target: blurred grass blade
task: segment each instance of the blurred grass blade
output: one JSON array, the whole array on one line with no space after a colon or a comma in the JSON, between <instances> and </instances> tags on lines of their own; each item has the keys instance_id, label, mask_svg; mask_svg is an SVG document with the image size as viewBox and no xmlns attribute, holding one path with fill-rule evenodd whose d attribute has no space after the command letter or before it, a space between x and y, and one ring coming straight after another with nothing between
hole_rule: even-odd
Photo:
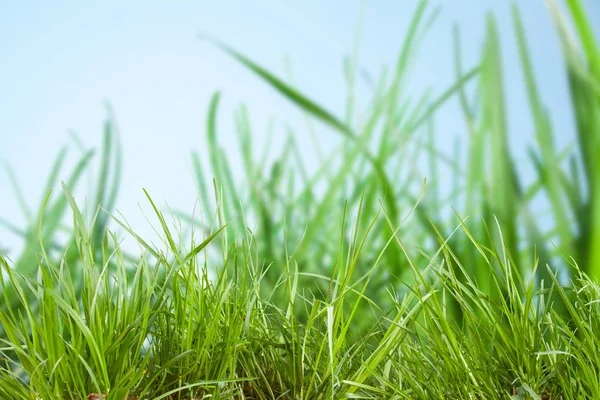
<instances>
[{"instance_id":1,"label":"blurred grass blade","mask_svg":"<svg viewBox=\"0 0 600 400\"><path fill-rule=\"evenodd\" d=\"M583 5L580 0L567 0L566 2L582 45L585 54L587 59L591 74L600 80L600 48L597 43L595 34L588 19L588 14L585 10Z\"/></svg>"},{"instance_id":2,"label":"blurred grass blade","mask_svg":"<svg viewBox=\"0 0 600 400\"><path fill-rule=\"evenodd\" d=\"M561 192L560 175L561 177L560 165L554 144L554 139L549 118L545 113L542 105L537 87L526 41L523 25L517 7L513 4L513 20L515 27L520 58L525 79L528 97L534 121L537 143L541 154L538 169L543 172L544 178L542 182L546 189L553 210L553 214L560 236L560 245L564 252L572 241L569 219Z\"/></svg>"},{"instance_id":3,"label":"blurred grass blade","mask_svg":"<svg viewBox=\"0 0 600 400\"><path fill-rule=\"evenodd\" d=\"M201 35L201 38L207 40L231 56L268 83L279 92L302 109L347 136L352 137L355 135L350 128L340 120L322 107L292 87L276 76L226 44L218 40L207 35Z\"/></svg>"},{"instance_id":4,"label":"blurred grass blade","mask_svg":"<svg viewBox=\"0 0 600 400\"><path fill-rule=\"evenodd\" d=\"M14 193L17 201L17 203L27 222L27 223L31 223L32 214L26 201L22 190L15 173L8 163L1 161L7 174Z\"/></svg>"}]
</instances>

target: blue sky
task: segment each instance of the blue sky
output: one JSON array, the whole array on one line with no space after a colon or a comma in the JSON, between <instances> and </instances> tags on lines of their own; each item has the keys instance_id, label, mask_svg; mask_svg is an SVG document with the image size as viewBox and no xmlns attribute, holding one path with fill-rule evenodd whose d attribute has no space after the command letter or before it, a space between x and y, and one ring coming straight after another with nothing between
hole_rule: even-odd
<instances>
[{"instance_id":1,"label":"blue sky","mask_svg":"<svg viewBox=\"0 0 600 400\"><path fill-rule=\"evenodd\" d=\"M164 200L177 209L192 210L196 196L188 161L191 149L203 151L205 115L212 91L221 89L223 98L219 122L219 139L223 144L235 142L231 112L238 103L245 102L250 110L257 148L264 146L267 121L273 115L281 129L284 122L303 128L303 119L296 109L232 60L198 38L198 32L206 32L230 44L278 74L285 76L284 55L292 61L296 86L335 113L342 115L345 94L341 58L350 52L362 6L364 21L361 38L360 65L374 75L394 61L417 1L309 1L298 2L266 1L148 1L66 2L0 2L0 46L3 60L0 64L0 158L14 167L29 203L37 207L50 166L60 147L69 141L69 132L76 132L89 147L100 143L105 100L111 103L118 120L125 157L123 183L118 206L136 228L147 231L147 225L136 204L144 202L142 186L159 201ZM511 138L518 154L532 139L531 126L514 40L509 0L446 0L431 3L442 5L441 15L422 44L407 90L416 97L429 86L437 94L453 82L451 25L459 23L466 66L476 64L480 53L486 13L491 10L496 15L501 35ZM555 130L563 146L575 137L559 44L543 0L525 0L518 2L526 28L540 90L552 114ZM453 102L439 112L436 121L439 147L444 148L465 131L457 106ZM0 216L19 224L24 222L3 170L0 175ZM596 26L600 26L600 3L590 0L585 3ZM16 248L19 241L0 229L0 247ZM332 148L338 138L326 131L322 131L324 152ZM71 148L70 165L77 159L77 149ZM298 141L307 142L301 130ZM312 157L306 142L307 159Z\"/></svg>"}]
</instances>

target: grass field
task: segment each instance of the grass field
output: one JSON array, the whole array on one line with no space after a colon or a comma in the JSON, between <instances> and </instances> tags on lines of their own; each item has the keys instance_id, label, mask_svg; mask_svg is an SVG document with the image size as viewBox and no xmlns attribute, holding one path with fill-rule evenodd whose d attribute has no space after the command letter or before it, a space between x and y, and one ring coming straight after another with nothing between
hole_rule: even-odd
<instances>
[{"instance_id":1,"label":"grass field","mask_svg":"<svg viewBox=\"0 0 600 400\"><path fill-rule=\"evenodd\" d=\"M71 194L80 183L93 160L93 150L86 152L67 180L63 178L64 149L58 156L43 192L45 200L32 216L12 170L7 169L30 226L3 225L24 238L24 252L14 261L0 255L3 272L0 313L0 399L92 399L104 395L109 399L338 399L342 398L395 399L576 399L600 397L600 363L597 357L599 327L600 218L600 50L582 4L577 0L547 1L561 39L578 141L566 149L556 148L551 119L539 95L524 27L515 6L513 20L535 133L535 143L528 152L538 177L526 186L511 153L504 100L500 44L493 15L488 17L481 61L465 68L461 60L459 27L454 31L456 82L440 94L408 97L403 90L416 46L438 14L425 0L418 4L392 72L378 80L367 109L357 110L353 95L359 77L356 56L346 60L348 96L345 116L337 117L284 80L219 40L203 36L307 113L309 136L312 122L324 123L345 138L341 146L324 155L317 172L310 174L297 145L296 127L290 129L284 152L276 157L251 152L252 129L245 106L234 113L239 141L239 153L218 143L219 92L214 94L207 114L206 139L210 154L210 169L192 152L202 214L164 211L147 195L163 245L151 246L114 212L121 174L121 151L113 117L108 117L90 207L97 212L91 220L84 218ZM432 117L450 98L459 98L469 139L464 158L449 159L436 149ZM551 228L542 224L532 199L542 196L551 209ZM141 245L139 255L121 250L121 235L131 236ZM230 170L232 159L242 159L246 175L241 186ZM451 168L455 177L448 190L439 184L440 169ZM427 169L416 175L417 160L425 160ZM441 210L449 206L455 211L450 219Z\"/></svg>"}]
</instances>

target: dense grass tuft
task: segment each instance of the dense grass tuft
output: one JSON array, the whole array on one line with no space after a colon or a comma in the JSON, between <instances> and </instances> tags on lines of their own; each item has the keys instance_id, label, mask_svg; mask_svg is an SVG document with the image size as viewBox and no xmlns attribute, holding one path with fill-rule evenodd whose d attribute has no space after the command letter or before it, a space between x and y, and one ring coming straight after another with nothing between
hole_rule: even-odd
<instances>
[{"instance_id":1,"label":"dense grass tuft","mask_svg":"<svg viewBox=\"0 0 600 400\"><path fill-rule=\"evenodd\" d=\"M339 118L288 82L228 45L208 37L211 42L262 79L308 116L308 133L315 137L313 118L344 139L340 147L325 155L315 140L315 151L322 164L309 172L292 127L286 127L287 143L281 155L253 154L249 108L240 106L235 118L245 176L234 177L230 162L232 150L218 143L219 93L214 93L205 124L209 166L194 151L192 159L197 180L201 217L178 211L171 222L146 193L157 219L163 247L151 246L121 218L112 217L121 175L121 153L113 117L106 122L97 178L85 209L98 211L87 221L71 195L92 163L93 150L85 151L57 197L49 193L59 180L67 149L61 150L49 176L38 216L31 213L12 170L7 169L28 225L23 229L0 219L1 225L24 238L24 251L13 261L0 254L0 399L243 399L492 399L575 399L600 397L600 304L600 50L580 0L566 0L566 13L552 0L547 1L562 43L577 134L575 146L556 148L551 120L540 97L518 8L514 8L513 19L535 134L529 156L538 178L525 186L510 150L501 63L502 51L494 16L488 16L481 61L463 71L458 27L455 31L455 80L443 93L411 96L404 90L419 42L439 13L424 0L418 3L393 69L376 81L368 80L372 96L364 110L358 110L355 96L360 79L357 45L345 65L347 96L345 117ZM469 138L466 158L448 156L436 147L434 113L454 96L459 100ZM140 244L141 254L125 254L109 223L115 223ZM532 200L542 197L552 216L541 218ZM440 179L440 170L450 168L454 180L445 188ZM73 218L69 228L63 225L70 208ZM194 227L190 236L180 230L187 225ZM214 176L212 197L208 176ZM454 215L443 213L452 206Z\"/></svg>"},{"instance_id":2,"label":"dense grass tuft","mask_svg":"<svg viewBox=\"0 0 600 400\"><path fill-rule=\"evenodd\" d=\"M441 237L438 252L420 257L426 262L417 263L406 253L415 281L400 293L388 286L391 307L383 309L365 295L374 277L383 273L380 263L392 246L404 251L404 244L395 234L366 274L356 274L355 266L361 250L377 234L370 229L383 217L377 213L362 235L354 235L348 247L341 242L332 277L310 275L314 281L326 280L327 294L312 293L318 286L298 286L299 277L305 276L291 251L283 265L265 265L256 247L256 239L250 234L229 244L227 226L206 238L195 238L186 246L174 245L180 233L169 229L164 216L157 211L165 248L150 248L140 237L136 238L147 251L135 262L124 260L117 236L105 230L100 252L91 238L98 233L93 224L86 224L70 194L64 190L72 208L77 253L81 261L81 274L71 274L66 253L58 264L42 256L35 277L16 272L4 257L0 259L7 280L15 288L17 300L11 302L5 293L6 311L0 312L0 321L7 336L0 349L0 398L14 399L51 398L86 399L89 394L106 394L108 399L292 399L381 398L389 399L496 398L500 397L570 399L595 397L599 392L599 361L595 347L600 329L599 286L573 265L578 275L571 288L562 288L555 276L538 286L519 271L540 269L536 258L527 266L517 266L505 247L485 246L473 240L470 244L487 269L496 297L481 290L448 245L450 237ZM282 271L271 294L265 295L262 286L268 269ZM461 323L448 317L448 300L462 311ZM549 300L560 296L568 312L558 314ZM463 224L452 235L473 239ZM356 328L359 320L369 320L368 331ZM359 215L350 232L360 232ZM357 312L360 303L367 305L371 312ZM490 239L502 231L490 226ZM277 291L285 303L271 301ZM344 232L345 221L340 221L340 233Z\"/></svg>"}]
</instances>

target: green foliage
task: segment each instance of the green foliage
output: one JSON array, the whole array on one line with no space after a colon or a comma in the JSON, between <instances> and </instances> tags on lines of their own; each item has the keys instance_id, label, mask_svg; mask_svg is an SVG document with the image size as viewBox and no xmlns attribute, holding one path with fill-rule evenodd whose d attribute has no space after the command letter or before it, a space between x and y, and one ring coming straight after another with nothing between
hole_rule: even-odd
<instances>
[{"instance_id":1,"label":"green foliage","mask_svg":"<svg viewBox=\"0 0 600 400\"><path fill-rule=\"evenodd\" d=\"M38 268L38 262L44 249L46 258L57 264L66 255L65 262L75 274L81 270L79 255L76 250L74 233L64 227L64 218L68 215L69 205L65 196L52 196L52 191L57 185L67 154L67 147L62 147L53 165L42 194L42 203L37 209L44 213L44 225L40 226L42 215L33 216L22 194L15 174L7 165L7 169L12 179L14 190L20 200L20 204L28 224L24 229L19 229L6 220L0 220L0 224L7 228L24 239L22 251L15 261L14 268L23 275L33 275ZM121 175L121 150L116 133L115 123L109 108L109 117L105 123L99 170L94 187L95 193L90 193L93 202L87 206L95 212L100 207L107 212L97 212L94 232L89 236L94 249L99 249L103 241L109 214L115 206ZM85 150L64 184L72 191L78 188L85 173L90 170L95 150ZM14 289L9 282L2 293L8 300L0 306L0 310L6 311L9 304L16 305L17 297ZM68 236L67 240L60 239L66 232ZM29 297L30 302L35 302L35 297ZM76 295L80 289L75 288Z\"/></svg>"},{"instance_id":2,"label":"green foliage","mask_svg":"<svg viewBox=\"0 0 600 400\"><path fill-rule=\"evenodd\" d=\"M286 148L272 160L268 151L254 155L249 110L242 104L234 115L245 176L236 178L231 167L232 149L220 147L218 128L220 93L214 93L206 118L207 166L196 151L192 156L202 211L200 219L179 211L175 215L194 226L190 237L172 229L160 207L146 194L158 220L165 248L152 247L123 220L110 216L118 193L122 157L112 118L106 123L98 173L87 209L98 211L89 219L84 218L72 196L92 162L94 151L85 151L63 186L63 195L51 196L66 157L66 147L59 152L45 188L39 215L32 214L11 167L5 166L28 225L24 230L1 220L2 225L24 238L24 252L13 262L0 254L0 399L85 399L90 393L105 394L109 400L198 398L273 399L377 398L396 399L465 398L564 399L595 398L600 392L598 359L600 242L600 50L580 0L565 0L570 19L553 0L548 1L562 44L577 132L576 145L557 149L552 123L538 88L524 28L515 5L512 15L534 128L534 145L527 150L538 179L525 186L511 151L505 103L501 45L493 15L487 17L486 36L480 62L464 73L458 27L455 31L455 82L440 94L410 97L405 88L420 40L439 13L424 0L419 2L391 73L379 77L365 111L356 109L358 44L345 64L347 95L344 119L336 116L288 82L225 43L207 38L305 113L314 137L313 119L344 141L326 156L316 141L314 150L323 162L313 171L306 165L293 127L286 127ZM455 96L459 101L469 138L464 161L457 150L453 159L435 147L435 112ZM122 253L117 236L107 229L111 218L139 243L144 252L134 257ZM540 195L550 204L552 226L544 229L531 201ZM441 169L450 168L454 178L448 189L439 180ZM63 226L69 209L73 216L72 226ZM454 212L450 219L444 211L450 205ZM417 160L426 160L425 173ZM67 231L67 241L58 240Z\"/></svg>"},{"instance_id":3,"label":"green foliage","mask_svg":"<svg viewBox=\"0 0 600 400\"><path fill-rule=\"evenodd\" d=\"M429 232L428 221L424 226L407 221L407 215L416 201L410 189L422 187L422 180L418 174L402 173L415 170L415 159L422 149L416 144L416 133L443 104L477 75L478 67L472 68L435 99L427 93L414 101L404 90L419 40L437 16L437 10L431 10L425 1L420 1L402 44L395 69L389 79L382 78L374 92L368 108L360 120L350 117L358 112L353 102L348 99L346 123L285 81L244 55L218 40L203 36L262 79L305 113L344 138L344 143L330 154L311 176L307 171L306 164L291 131L281 156L277 157L270 168L265 164L266 156L255 157L250 144L251 129L246 107L242 105L236 114L236 124L239 136L245 175L237 180L244 184L234 188L230 170L225 160L225 153L217 143L216 123L219 92L213 96L207 119L207 137L210 167L220 186L216 189L219 195L218 204L224 206L223 219L243 232L247 220L258 221L255 233L260 254L267 263L281 263L286 259L286 247L291 246L300 270L312 274L331 274L335 268L337 242L331 240L339 231L338 223L346 201L348 210L356 210L364 195L365 218L375 212L380 198L394 228L401 223L403 231L411 233L417 244ZM385 256L386 273L373 278L376 282L370 294L381 293L388 282L396 284L410 278L406 257L399 249L392 246ZM215 214L206 187L206 175L198 154L194 153L193 157L204 213ZM365 274L378 255L377 245L363 250L355 268L360 273ZM377 221L374 229L379 237L377 244L383 246L393 230L383 221ZM280 271L271 268L264 281L273 286ZM347 75L348 92L353 94L357 83L355 77ZM381 295L377 300L389 304L389 299ZM177 215L192 221L184 212ZM323 293L328 288L323 284L319 288ZM322 151L317 144L314 151L318 154ZM309 280L301 279L300 285L308 284ZM348 61L354 66L359 60ZM195 221L198 226L207 227Z\"/></svg>"},{"instance_id":4,"label":"green foliage","mask_svg":"<svg viewBox=\"0 0 600 400\"><path fill-rule=\"evenodd\" d=\"M13 399L50 398L85 399L91 394L105 394L109 400L151 399L315 399L348 398L420 399L465 398L591 398L598 392L600 361L595 350L600 326L599 287L573 264L577 277L571 289L562 287L553 273L549 286L537 287L534 279L523 277L501 238L488 248L473 240L473 236L463 224L449 237L439 237L440 247L435 253L422 255L428 261L420 265L407 253L404 242L394 233L365 275L355 270L361 254L380 234L374 228L379 220L392 221L377 212L367 227L359 225L363 215L357 213L348 244L339 240L336 267L330 277L300 271L294 254L288 254L283 264L265 266L256 250L257 239L249 234L227 245L225 238L232 227L225 227L204 238L193 235L188 247L171 245L182 234L169 229L161 212L156 210L164 248L149 248L143 240L138 243L147 250L136 262L124 259L117 236L104 230L100 253L94 250L95 224L87 225L65 184L65 197L72 208L74 237L81 273L74 273L67 262L67 251L58 264L48 257L43 247L35 277L16 272L2 256L0 262L6 278L1 280L7 310L0 311L0 323L7 334L0 347L0 397ZM405 254L415 282L402 294L389 292L393 307L384 309L367 296L374 277L382 273L382 260L393 245ZM480 289L449 245L453 237L465 236L490 274L489 285L503 295L493 298ZM329 285L327 295L323 299L298 283L308 275ZM267 268L282 271L272 293L263 295ZM451 298L463 317L460 325L448 317L447 299ZM564 300L567 314L557 313L549 299L559 296ZM498 225L484 229L490 239L503 236ZM366 318L371 328L362 334L355 325ZM7 283L14 288L16 300L8 301ZM540 262L532 258L530 268L536 270ZM361 303L369 306L370 312L359 311ZM338 238L344 237L345 217Z\"/></svg>"},{"instance_id":5,"label":"green foliage","mask_svg":"<svg viewBox=\"0 0 600 400\"><path fill-rule=\"evenodd\" d=\"M488 15L485 41L480 64L464 74L460 51L458 29L454 30L456 82L435 100L426 93L414 103L404 89L409 65L414 60L417 43L437 15L437 10L430 10L426 1L421 1L416 9L391 78L381 77L367 108L358 120L352 99L348 99L348 118L344 121L259 64L220 41L207 39L250 70L305 113L346 138L342 147L334 149L312 176L308 176L294 139L289 138L285 152L269 167L255 161L249 141L250 131L246 108L242 106L236 119L246 174L240 181L245 184L236 190L229 175L223 177L223 158L216 160L215 101L209 114L208 135L211 148L211 165L218 182L225 182L220 201L228 205L224 218L243 229L244 219L238 205L245 205L246 216L261 221L255 232L263 256L267 262L283 261L285 245L298 245L295 253L301 269L315 273L333 270L333 250L329 238L336 232L335 213L347 199L349 209L355 210L363 192L365 197L365 215L371 215L380 198L394 226L403 223L399 234L406 240L414 239L411 244L434 243L438 234L449 235L460 218L448 218L440 210L450 205L463 217L477 241L485 242L487 237L479 222L483 219L488 226L499 220L508 250L522 266L536 254L544 266L548 263L558 269L570 271L569 263L561 261L565 255L572 255L586 272L596 278L600 272L599 243L600 209L596 161L600 150L598 48L585 13L578 1L566 2L579 37L571 36L566 18L553 3L549 3L562 39L578 133L578 145L557 150L550 118L539 96L524 30L517 7L513 7L513 19L535 132L535 144L528 152L538 176L533 183L524 185L510 147L502 72L501 51L494 16ZM435 147L433 115L455 94L459 99L469 137L466 166L457 151L455 159L449 159ZM469 273L483 290L494 296L489 274L464 236L452 240L452 247ZM410 277L406 256L392 248L385 257L386 269L391 274L382 276L370 294L375 298L386 281L396 286ZM542 228L541 218L532 207L533 198L541 194L551 207L550 228ZM438 171L449 165L456 179L449 191L440 185ZM365 250L357 268L364 273L376 253ZM409 209L419 200L415 220L406 220L400 211ZM346 67L349 97L355 92L356 79ZM428 160L427 172L418 171L415 160L423 154ZM392 231L384 223L375 227L382 236L380 246ZM537 270L538 283L552 279L545 267ZM416 193L422 189L419 178L427 175L430 179L422 197ZM425 141L418 138L425 127L431 134ZM465 86L476 79L475 92L467 91ZM206 175L198 171L198 181L201 188ZM323 194L317 194L317 187L327 188ZM204 210L213 210L205 199ZM356 66L359 60L351 59L348 64ZM298 170L302 179L295 178Z\"/></svg>"}]
</instances>

